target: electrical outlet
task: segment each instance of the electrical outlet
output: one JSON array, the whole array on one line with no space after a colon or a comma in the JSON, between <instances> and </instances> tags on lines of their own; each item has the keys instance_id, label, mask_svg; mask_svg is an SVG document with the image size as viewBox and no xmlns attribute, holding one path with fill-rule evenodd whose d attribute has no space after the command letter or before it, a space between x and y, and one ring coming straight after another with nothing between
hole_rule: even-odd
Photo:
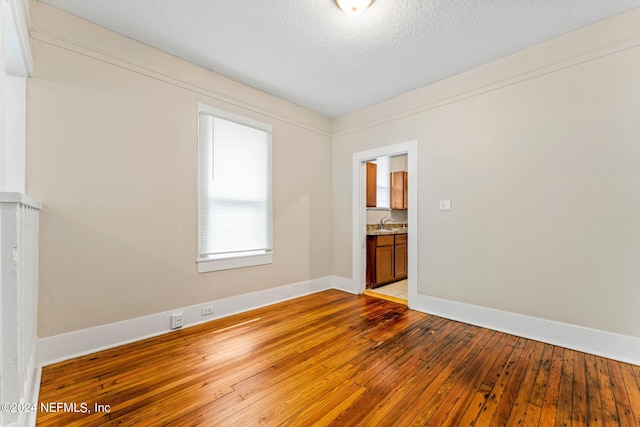
<instances>
[{"instance_id":1,"label":"electrical outlet","mask_svg":"<svg viewBox=\"0 0 640 427\"><path fill-rule=\"evenodd\" d=\"M171 316L170 325L171 329L178 329L182 327L183 325L183 314L180 312L175 312L177 313L172 313Z\"/></svg>"},{"instance_id":2,"label":"electrical outlet","mask_svg":"<svg viewBox=\"0 0 640 427\"><path fill-rule=\"evenodd\" d=\"M214 311L214 307L212 306L201 307L201 315L204 316L212 315Z\"/></svg>"},{"instance_id":3,"label":"electrical outlet","mask_svg":"<svg viewBox=\"0 0 640 427\"><path fill-rule=\"evenodd\" d=\"M440 211L450 211L452 210L451 205L451 200L440 200L439 207Z\"/></svg>"}]
</instances>

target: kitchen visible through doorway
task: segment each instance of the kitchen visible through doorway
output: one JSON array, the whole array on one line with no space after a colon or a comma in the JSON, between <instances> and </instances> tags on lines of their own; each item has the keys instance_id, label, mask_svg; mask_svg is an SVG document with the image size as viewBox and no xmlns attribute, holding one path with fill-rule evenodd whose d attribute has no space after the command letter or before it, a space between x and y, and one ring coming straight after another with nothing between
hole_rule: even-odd
<instances>
[{"instance_id":1,"label":"kitchen visible through doorway","mask_svg":"<svg viewBox=\"0 0 640 427\"><path fill-rule=\"evenodd\" d=\"M404 279L399 281L391 283L387 285L381 286L374 289L369 289L364 292L366 296L367 295L396 302L407 305L408 295L408 279Z\"/></svg>"}]
</instances>

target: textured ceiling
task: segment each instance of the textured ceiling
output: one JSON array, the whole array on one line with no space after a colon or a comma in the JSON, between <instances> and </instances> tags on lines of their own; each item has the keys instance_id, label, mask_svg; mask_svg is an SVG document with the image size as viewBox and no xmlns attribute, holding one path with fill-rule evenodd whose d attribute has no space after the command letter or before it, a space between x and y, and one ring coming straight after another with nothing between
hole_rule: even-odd
<instances>
[{"instance_id":1,"label":"textured ceiling","mask_svg":"<svg viewBox=\"0 0 640 427\"><path fill-rule=\"evenodd\" d=\"M376 0L362 15L352 16L340 11L332 0L40 0L48 4L233 79L334 118L443 79L578 28L639 6L640 0Z\"/></svg>"}]
</instances>

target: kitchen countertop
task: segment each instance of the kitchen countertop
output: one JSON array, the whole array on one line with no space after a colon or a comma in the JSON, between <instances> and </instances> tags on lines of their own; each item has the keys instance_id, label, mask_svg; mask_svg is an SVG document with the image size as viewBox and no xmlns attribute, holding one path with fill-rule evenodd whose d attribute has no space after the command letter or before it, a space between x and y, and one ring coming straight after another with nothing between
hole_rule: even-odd
<instances>
[{"instance_id":1,"label":"kitchen countertop","mask_svg":"<svg viewBox=\"0 0 640 427\"><path fill-rule=\"evenodd\" d=\"M405 227L396 227L394 228L378 230L380 229L370 230L367 231L367 235L375 236L380 235L386 235L403 234L407 234L407 228Z\"/></svg>"}]
</instances>

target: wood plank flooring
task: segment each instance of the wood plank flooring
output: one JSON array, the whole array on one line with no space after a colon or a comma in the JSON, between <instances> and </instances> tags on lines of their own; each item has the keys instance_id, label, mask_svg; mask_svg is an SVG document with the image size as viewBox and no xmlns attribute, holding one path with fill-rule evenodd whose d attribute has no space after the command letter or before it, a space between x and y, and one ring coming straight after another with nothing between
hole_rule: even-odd
<instances>
[{"instance_id":1,"label":"wood plank flooring","mask_svg":"<svg viewBox=\"0 0 640 427\"><path fill-rule=\"evenodd\" d=\"M38 412L37 426L157 426L277 426L508 426L640 426L640 367L412 311L400 304L363 295L359 296L331 290L285 302L43 368L39 401L60 411ZM103 405L97 413L95 404Z\"/></svg>"}]
</instances>

